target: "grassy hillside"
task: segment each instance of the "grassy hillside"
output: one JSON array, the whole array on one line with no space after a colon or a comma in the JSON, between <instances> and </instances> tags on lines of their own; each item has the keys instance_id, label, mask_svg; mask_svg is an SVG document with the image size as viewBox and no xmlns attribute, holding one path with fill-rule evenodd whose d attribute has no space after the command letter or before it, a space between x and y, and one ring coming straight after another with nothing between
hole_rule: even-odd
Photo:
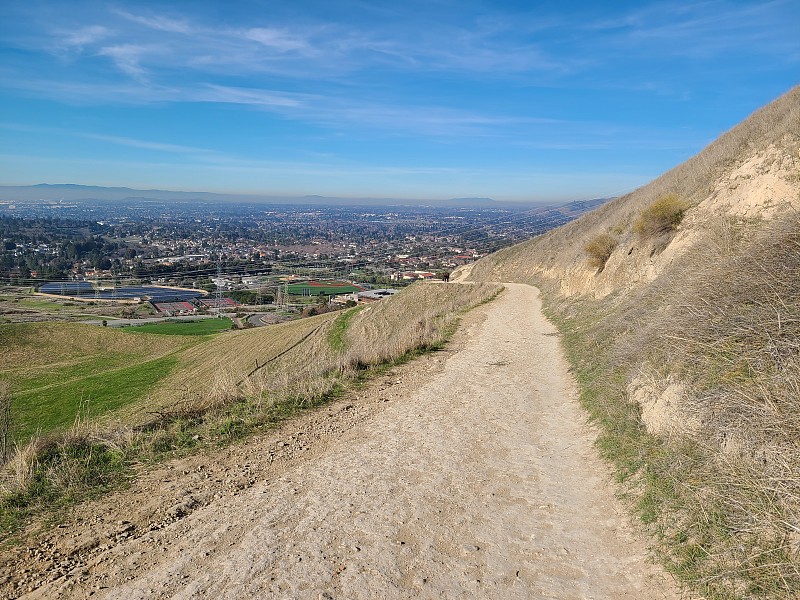
<instances>
[{"instance_id":1,"label":"grassy hillside","mask_svg":"<svg viewBox=\"0 0 800 600\"><path fill-rule=\"evenodd\" d=\"M13 426L12 435L15 440L25 442L35 434L69 427L75 420L95 417L136 402L153 389L160 380L167 376L177 362L176 354L193 341L187 339L146 334L132 335L123 331L86 325L63 323L0 324L0 381L6 382L13 399L11 415Z\"/></svg>"},{"instance_id":2,"label":"grassy hillside","mask_svg":"<svg viewBox=\"0 0 800 600\"><path fill-rule=\"evenodd\" d=\"M695 157L646 186L562 228L477 262L470 276L476 280L504 280L534 283L542 288L550 315L565 334L565 343L582 388L582 401L602 430L599 446L603 454L615 463L639 517L656 532L664 561L680 578L709 598L800 597L800 418L800 104L800 88L794 89L720 138Z\"/></svg>"},{"instance_id":3,"label":"grassy hillside","mask_svg":"<svg viewBox=\"0 0 800 600\"><path fill-rule=\"evenodd\" d=\"M69 429L35 437L12 453L0 472L0 538L20 527L31 514L56 509L63 503L74 502L117 486L133 475L133 465L201 447L228 442L272 424L304 408L319 404L375 371L422 350L438 347L450 334L461 312L494 296L500 288L494 285L418 284L374 305L256 329L224 333L215 337L159 335L66 324L3 326L4 360L17 366L3 373L12 386L12 399L16 406L23 397L30 411L45 410L55 429L72 420L83 396L104 394L105 419L84 420ZM58 393L50 393L50 385L58 387Z\"/></svg>"},{"instance_id":4,"label":"grassy hillside","mask_svg":"<svg viewBox=\"0 0 800 600\"><path fill-rule=\"evenodd\" d=\"M791 207L800 208L800 174L800 87L796 87L709 145L704 151L636 191L610 202L579 219L527 242L505 249L474 265L472 278L479 281L524 280L536 277L544 283L551 283L561 296L588 295L600 297L651 282L667 267L699 244L721 241L739 229L767 220ZM670 198L686 209L676 225L649 233L636 230L643 215L654 206ZM601 241L604 236L610 251L599 266L586 248L594 242Z\"/></svg>"}]
</instances>

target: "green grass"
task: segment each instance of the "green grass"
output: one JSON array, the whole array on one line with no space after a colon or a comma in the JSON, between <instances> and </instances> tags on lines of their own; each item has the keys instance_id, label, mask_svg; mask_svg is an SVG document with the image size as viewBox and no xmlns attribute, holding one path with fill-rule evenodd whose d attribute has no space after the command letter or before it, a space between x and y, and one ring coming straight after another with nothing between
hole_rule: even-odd
<instances>
[{"instance_id":1,"label":"green grass","mask_svg":"<svg viewBox=\"0 0 800 600\"><path fill-rule=\"evenodd\" d=\"M70 427L80 411L81 418L96 417L138 401L174 368L180 352L206 338L130 335L115 329L69 323L32 323L0 326L0 381L8 382L12 400L12 435L16 441L24 443L38 432L43 434Z\"/></svg>"},{"instance_id":2,"label":"green grass","mask_svg":"<svg viewBox=\"0 0 800 600\"><path fill-rule=\"evenodd\" d=\"M165 335L200 336L218 333L232 328L232 322L229 318L225 317L224 318L210 319L195 321L185 321L157 323L142 325L128 328L124 328L124 331L139 333L147 333Z\"/></svg>"},{"instance_id":3,"label":"green grass","mask_svg":"<svg viewBox=\"0 0 800 600\"><path fill-rule=\"evenodd\" d=\"M141 362L140 358L127 353L116 353L88 355L63 366L49 366L39 369L24 370L5 373L2 378L13 382L13 386L16 393L22 393L54 385L62 385L70 380L80 379L114 369L121 368L134 362Z\"/></svg>"},{"instance_id":4,"label":"green grass","mask_svg":"<svg viewBox=\"0 0 800 600\"><path fill-rule=\"evenodd\" d=\"M170 373L177 363L177 358L174 354L127 366L118 366L124 357L97 358L41 376L37 379L20 382L24 390L14 394L13 405L16 439L25 441L38 432L46 432L65 429L74 423L78 416L83 419L103 415L139 400L161 380Z\"/></svg>"},{"instance_id":5,"label":"green grass","mask_svg":"<svg viewBox=\"0 0 800 600\"><path fill-rule=\"evenodd\" d=\"M64 309L64 306L54 301L40 300L28 300L22 299L16 302L17 305L24 308L55 311L60 311Z\"/></svg>"},{"instance_id":6,"label":"green grass","mask_svg":"<svg viewBox=\"0 0 800 600\"><path fill-rule=\"evenodd\" d=\"M346 345L345 334L349 325L351 320L362 307L355 307L341 313L334 322L328 332L328 341L331 347L335 351L340 351L344 350Z\"/></svg>"}]
</instances>

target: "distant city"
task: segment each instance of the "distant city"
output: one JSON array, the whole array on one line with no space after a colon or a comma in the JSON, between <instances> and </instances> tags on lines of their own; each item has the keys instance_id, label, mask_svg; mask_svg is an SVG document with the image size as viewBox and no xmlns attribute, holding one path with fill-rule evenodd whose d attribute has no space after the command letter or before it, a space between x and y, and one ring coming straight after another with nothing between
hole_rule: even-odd
<instances>
[{"instance_id":1,"label":"distant city","mask_svg":"<svg viewBox=\"0 0 800 600\"><path fill-rule=\"evenodd\" d=\"M255 201L224 202L200 194L196 199L133 197L123 199L37 198L21 192L16 199L7 187L0 199L0 284L39 286L47 282L92 281L123 285L160 284L210 291L223 287L227 291L244 288L272 277L300 276L343 279L369 285L400 284L434 275L445 275L458 266L562 224L603 202L596 200L553 206L495 205L488 199L466 199L463 206L452 205L373 205L297 200L296 204Z\"/></svg>"}]
</instances>

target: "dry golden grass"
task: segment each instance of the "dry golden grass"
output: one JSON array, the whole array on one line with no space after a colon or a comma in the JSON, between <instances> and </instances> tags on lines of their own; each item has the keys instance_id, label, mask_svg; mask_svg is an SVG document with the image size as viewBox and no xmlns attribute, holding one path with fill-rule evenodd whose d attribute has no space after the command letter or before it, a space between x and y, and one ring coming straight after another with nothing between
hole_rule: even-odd
<instances>
[{"instance_id":1,"label":"dry golden grass","mask_svg":"<svg viewBox=\"0 0 800 600\"><path fill-rule=\"evenodd\" d=\"M676 230L689 206L690 205L675 194L669 194L659 198L642 211L634 224L634 231L645 238L671 232Z\"/></svg>"},{"instance_id":2,"label":"dry golden grass","mask_svg":"<svg viewBox=\"0 0 800 600\"><path fill-rule=\"evenodd\" d=\"M588 256L588 262L591 267L600 270L604 268L606 263L619 243L616 237L608 233L603 233L594 237L585 245L584 250Z\"/></svg>"},{"instance_id":3,"label":"dry golden grass","mask_svg":"<svg viewBox=\"0 0 800 600\"><path fill-rule=\"evenodd\" d=\"M181 354L179 363L172 375L165 379L147 403L138 407L139 415L143 411L159 410L179 402L190 402L202 405L210 402L215 406L223 398L229 401L239 395L238 386L248 380L251 373L259 370L299 343L306 341L306 337L322 329L337 316L332 313L259 328L229 332L189 349Z\"/></svg>"},{"instance_id":4,"label":"dry golden grass","mask_svg":"<svg viewBox=\"0 0 800 600\"><path fill-rule=\"evenodd\" d=\"M260 392L272 403L288 398L311 398L327 393L362 368L397 360L408 352L437 345L443 342L454 326L460 312L492 297L501 288L488 284L466 285L419 284L407 288L395 296L369 305L356 311L343 335L343 347L334 347L328 334L335 321L330 318L304 342L254 374L243 386Z\"/></svg>"},{"instance_id":5,"label":"dry golden grass","mask_svg":"<svg viewBox=\"0 0 800 600\"><path fill-rule=\"evenodd\" d=\"M500 288L490 284L465 285L461 284L418 284L407 289L388 300L370 305L354 317L345 335L348 360L354 364L370 364L386 360L394 360L409 350L419 347L436 345L442 342L461 311L484 301L496 294Z\"/></svg>"}]
</instances>

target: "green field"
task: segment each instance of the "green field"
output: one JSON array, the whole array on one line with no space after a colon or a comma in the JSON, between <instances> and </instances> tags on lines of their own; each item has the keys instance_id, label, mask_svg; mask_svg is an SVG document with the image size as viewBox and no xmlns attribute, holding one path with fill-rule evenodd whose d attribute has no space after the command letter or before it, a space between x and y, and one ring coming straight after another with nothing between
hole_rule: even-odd
<instances>
[{"instance_id":1,"label":"green field","mask_svg":"<svg viewBox=\"0 0 800 600\"><path fill-rule=\"evenodd\" d=\"M170 374L178 359L173 354L124 367L101 370L116 361L94 361L93 369L84 364L81 369L74 369L68 374L58 369L50 377L43 377L41 381L31 381L37 384L49 380L73 376L65 381L38 387L14 394L12 408L15 422L14 437L19 440L26 440L36 433L65 428L71 425L78 419L87 419L108 413L140 399L162 379Z\"/></svg>"},{"instance_id":2,"label":"green field","mask_svg":"<svg viewBox=\"0 0 800 600\"><path fill-rule=\"evenodd\" d=\"M127 328L123 329L130 332L166 335L195 336L209 335L232 329L232 322L228 317L223 318L209 319L197 321L183 321L156 323Z\"/></svg>"},{"instance_id":3,"label":"green field","mask_svg":"<svg viewBox=\"0 0 800 600\"><path fill-rule=\"evenodd\" d=\"M72 323L0 324L0 380L9 383L11 396L12 435L17 441L24 442L35 434L68 427L76 420L105 414L140 400L171 372L178 360L178 353L205 338L152 335L130 335L120 330Z\"/></svg>"},{"instance_id":4,"label":"green field","mask_svg":"<svg viewBox=\"0 0 800 600\"><path fill-rule=\"evenodd\" d=\"M25 308L36 309L47 311L59 311L64 310L64 306L55 301L41 300L32 300L22 299L15 303L21 307Z\"/></svg>"},{"instance_id":5,"label":"green field","mask_svg":"<svg viewBox=\"0 0 800 600\"><path fill-rule=\"evenodd\" d=\"M289 294L299 296L337 295L363 291L363 288L352 285L346 282L338 281L321 280L290 284L286 287Z\"/></svg>"}]
</instances>

